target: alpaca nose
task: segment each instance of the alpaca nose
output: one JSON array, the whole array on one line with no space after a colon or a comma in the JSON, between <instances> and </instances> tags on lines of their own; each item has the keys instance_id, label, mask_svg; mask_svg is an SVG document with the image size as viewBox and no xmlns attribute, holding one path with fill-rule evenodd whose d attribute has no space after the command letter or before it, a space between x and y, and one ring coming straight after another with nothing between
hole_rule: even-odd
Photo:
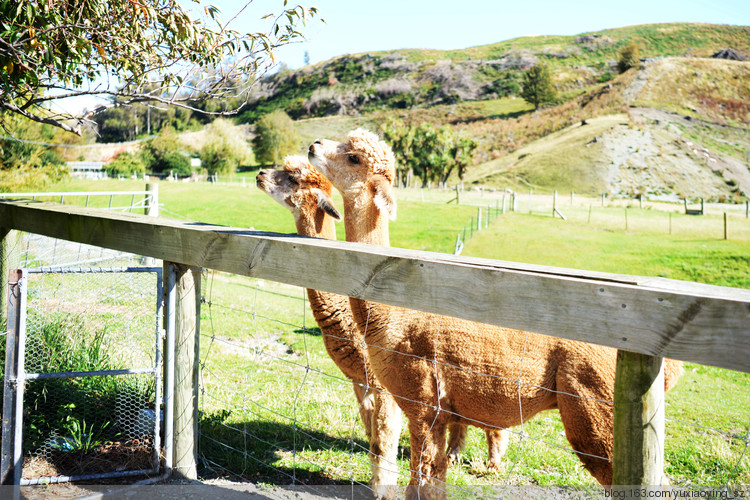
<instances>
[{"instance_id":1,"label":"alpaca nose","mask_svg":"<svg viewBox=\"0 0 750 500\"><path fill-rule=\"evenodd\" d=\"M311 153L313 153L316 145L321 145L322 143L320 139L316 139L310 146L308 151Z\"/></svg>"}]
</instances>

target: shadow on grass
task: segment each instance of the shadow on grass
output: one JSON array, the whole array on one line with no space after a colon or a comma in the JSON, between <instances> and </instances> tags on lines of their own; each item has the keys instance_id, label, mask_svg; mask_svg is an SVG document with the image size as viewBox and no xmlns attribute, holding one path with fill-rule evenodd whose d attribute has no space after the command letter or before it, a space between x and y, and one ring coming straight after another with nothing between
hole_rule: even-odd
<instances>
[{"instance_id":1,"label":"shadow on grass","mask_svg":"<svg viewBox=\"0 0 750 500\"><path fill-rule=\"evenodd\" d=\"M229 423L231 412L223 410L216 413L202 416L200 424L200 453L204 467L202 476L224 475L228 472L245 480L280 485L298 484L305 485L348 485L352 483L351 477L337 476L328 469L341 469L341 456L358 455L367 470L367 441L332 436L321 431L285 423L261 420ZM313 461L308 458L311 454L315 457Z\"/></svg>"},{"instance_id":2,"label":"shadow on grass","mask_svg":"<svg viewBox=\"0 0 750 500\"><path fill-rule=\"evenodd\" d=\"M295 329L294 332L296 334L306 334L315 337L320 337L322 336L322 332L320 328L318 327L306 327L308 328L303 328Z\"/></svg>"}]
</instances>

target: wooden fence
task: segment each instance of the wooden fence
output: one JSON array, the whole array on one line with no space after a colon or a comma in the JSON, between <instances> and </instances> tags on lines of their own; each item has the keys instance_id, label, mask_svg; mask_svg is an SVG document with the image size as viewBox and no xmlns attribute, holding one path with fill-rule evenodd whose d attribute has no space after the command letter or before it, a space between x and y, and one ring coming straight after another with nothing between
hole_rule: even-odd
<instances>
[{"instance_id":1,"label":"wooden fence","mask_svg":"<svg viewBox=\"0 0 750 500\"><path fill-rule=\"evenodd\" d=\"M613 347L619 349L615 395L615 485L656 485L661 484L664 434L662 358L666 357L750 373L750 290L721 287L665 279L599 273L317 239L189 222L180 222L137 215L24 200L0 201L0 240L13 242L14 229L161 259L171 275L169 287L178 287L176 304L166 304L166 315L176 324L175 384L175 472L194 478L197 401L197 362L200 307L200 280L195 279L195 269L207 268L337 293L383 303ZM14 267L6 245L0 248L0 263ZM0 269L5 277L9 269Z\"/></svg>"}]
</instances>

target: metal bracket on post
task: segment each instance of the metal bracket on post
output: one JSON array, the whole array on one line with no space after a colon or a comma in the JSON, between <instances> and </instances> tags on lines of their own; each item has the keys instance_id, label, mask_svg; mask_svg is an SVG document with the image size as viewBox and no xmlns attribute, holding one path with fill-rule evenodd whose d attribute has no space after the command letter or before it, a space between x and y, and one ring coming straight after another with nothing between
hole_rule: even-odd
<instances>
[{"instance_id":1,"label":"metal bracket on post","mask_svg":"<svg viewBox=\"0 0 750 500\"><path fill-rule=\"evenodd\" d=\"M8 285L9 289L8 298L8 331L6 341L6 351L5 374L3 392L2 445L0 461L0 485L20 485L22 470L22 436L21 432L23 409L25 332L26 326L26 271L21 269L14 269L9 272Z\"/></svg>"}]
</instances>

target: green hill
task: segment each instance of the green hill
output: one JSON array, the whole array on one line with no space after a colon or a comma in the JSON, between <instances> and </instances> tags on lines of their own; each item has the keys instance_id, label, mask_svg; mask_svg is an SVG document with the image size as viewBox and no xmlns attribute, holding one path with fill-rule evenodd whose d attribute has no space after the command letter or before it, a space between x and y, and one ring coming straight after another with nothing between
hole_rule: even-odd
<instances>
[{"instance_id":1,"label":"green hill","mask_svg":"<svg viewBox=\"0 0 750 500\"><path fill-rule=\"evenodd\" d=\"M281 107L295 119L390 109L400 109L494 99L513 96L519 91L521 73L538 62L547 63L552 68L558 91L563 94L586 89L593 85L611 80L616 74L615 66L621 49L630 42L637 43L641 58L678 57L708 57L722 49L731 48L746 56L750 56L750 27L686 23L635 26L605 30L573 36L540 36L519 38L488 45L459 50L444 51L413 49L346 55L294 71L283 70L262 80L240 117L242 122L252 122L261 114Z\"/></svg>"}]
</instances>

